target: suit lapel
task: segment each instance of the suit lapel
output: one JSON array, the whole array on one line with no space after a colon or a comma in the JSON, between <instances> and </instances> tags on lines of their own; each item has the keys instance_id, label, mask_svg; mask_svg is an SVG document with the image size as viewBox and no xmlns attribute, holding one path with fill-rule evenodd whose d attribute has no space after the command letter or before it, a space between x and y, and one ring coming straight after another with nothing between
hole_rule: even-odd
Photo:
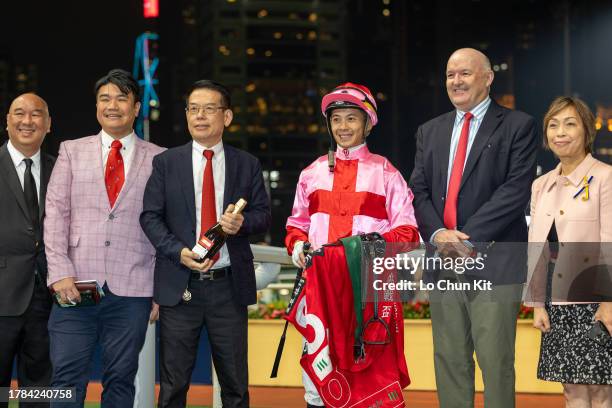
<instances>
[{"instance_id":1,"label":"suit lapel","mask_svg":"<svg viewBox=\"0 0 612 408\"><path fill-rule=\"evenodd\" d=\"M233 185L236 178L237 168L236 151L230 146L224 145L225 163L225 178L223 212L227 208L230 203L231 194L233 191Z\"/></svg>"},{"instance_id":2,"label":"suit lapel","mask_svg":"<svg viewBox=\"0 0 612 408\"><path fill-rule=\"evenodd\" d=\"M189 211L193 226L195 227L196 223L195 204L194 175L193 176L192 141L191 141L181 147L180 153L181 159L178 164L179 168L178 170L179 182L182 188L185 200Z\"/></svg>"},{"instance_id":3,"label":"suit lapel","mask_svg":"<svg viewBox=\"0 0 612 408\"><path fill-rule=\"evenodd\" d=\"M454 123L456 115L456 111L451 111L443 119L440 125L442 129L438 132L435 133L439 135L436 144L436 156L439 163L440 175L445 194L446 194L446 190L448 175L448 165L450 153L450 148Z\"/></svg>"},{"instance_id":4,"label":"suit lapel","mask_svg":"<svg viewBox=\"0 0 612 408\"><path fill-rule=\"evenodd\" d=\"M47 187L51 174L53 166L53 159L46 155L41 152L41 172L40 177L41 181L40 183L39 216L42 221L44 214L46 194Z\"/></svg>"},{"instance_id":5,"label":"suit lapel","mask_svg":"<svg viewBox=\"0 0 612 408\"><path fill-rule=\"evenodd\" d=\"M29 218L27 207L23 190L20 183L16 169L8 151L7 145L5 143L0 149L0 165L2 169L0 176L4 178L15 196L19 205L25 216Z\"/></svg>"},{"instance_id":6,"label":"suit lapel","mask_svg":"<svg viewBox=\"0 0 612 408\"><path fill-rule=\"evenodd\" d=\"M502 109L492 100L491 103L484 117L483 122L479 128L469 153L462 177L461 189L475 167L480 155L487 144L490 138L502 121L504 114Z\"/></svg>"},{"instance_id":7,"label":"suit lapel","mask_svg":"<svg viewBox=\"0 0 612 408\"><path fill-rule=\"evenodd\" d=\"M110 203L108 199L105 178L105 171L104 164L102 158L102 148L103 150L101 132L93 138L91 143L94 145L95 159L91 162L95 164L91 171L93 171L95 175L95 179L99 180L99 185L98 185L101 190L101 196L105 203L104 206L108 211L111 211Z\"/></svg>"}]
</instances>

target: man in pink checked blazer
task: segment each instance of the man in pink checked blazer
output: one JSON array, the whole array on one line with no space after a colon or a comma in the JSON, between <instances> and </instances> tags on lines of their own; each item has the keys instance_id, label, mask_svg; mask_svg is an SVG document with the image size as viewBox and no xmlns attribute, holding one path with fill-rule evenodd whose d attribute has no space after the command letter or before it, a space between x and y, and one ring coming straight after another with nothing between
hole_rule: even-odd
<instances>
[{"instance_id":1,"label":"man in pink checked blazer","mask_svg":"<svg viewBox=\"0 0 612 408\"><path fill-rule=\"evenodd\" d=\"M100 134L61 143L58 160L47 189L45 231L48 266L48 283L59 295L61 304L80 302L80 295L73 282L80 280L97 280L106 295L97 306L65 307L54 304L49 321L50 351L53 368L52 387L76 387L76 403L53 403L53 407L83 406L90 372L91 361L96 344L100 344L103 364L102 382L103 386L102 407L132 407L135 393L134 379L138 366L138 354L144 342L148 321L157 319L157 306L152 302L155 250L139 226L139 217L142 210L144 189L152 169L153 157L165 149L139 139L132 129L140 108L138 83L124 70L112 70L95 85L97 118L102 128Z\"/></svg>"}]
</instances>

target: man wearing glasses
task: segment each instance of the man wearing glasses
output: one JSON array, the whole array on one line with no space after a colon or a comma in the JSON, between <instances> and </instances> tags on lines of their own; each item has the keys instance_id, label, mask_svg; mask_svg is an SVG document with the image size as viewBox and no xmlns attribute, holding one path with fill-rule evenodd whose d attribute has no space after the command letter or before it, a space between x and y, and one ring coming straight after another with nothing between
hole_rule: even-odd
<instances>
[{"instance_id":1,"label":"man wearing glasses","mask_svg":"<svg viewBox=\"0 0 612 408\"><path fill-rule=\"evenodd\" d=\"M201 328L206 326L214 364L219 378L223 407L248 407L247 326L247 305L256 302L255 274L248 236L264 232L270 225L270 203L264 187L261 166L255 156L222 143L223 131L233 120L230 93L224 86L213 81L201 80L193 84L188 94L186 109L188 128L193 141L160 154L153 160L153 170L145 191L143 212L140 219L143 229L157 251L155 274L154 300L160 305L160 382L159 407L184 407L197 352ZM229 236L218 257L200 262L198 255L191 250L200 236L218 221ZM241 197L248 203L242 214L232 214L233 205Z\"/></svg>"}]
</instances>

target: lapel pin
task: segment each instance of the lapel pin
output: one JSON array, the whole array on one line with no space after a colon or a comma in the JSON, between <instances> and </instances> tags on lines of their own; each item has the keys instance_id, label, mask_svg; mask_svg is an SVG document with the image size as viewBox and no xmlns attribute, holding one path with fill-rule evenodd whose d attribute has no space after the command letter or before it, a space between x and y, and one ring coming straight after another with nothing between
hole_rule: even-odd
<instances>
[{"instance_id":1,"label":"lapel pin","mask_svg":"<svg viewBox=\"0 0 612 408\"><path fill-rule=\"evenodd\" d=\"M582 201L586 201L589 200L589 187L591 182L593 178L592 174L588 179L588 181L586 176L584 176L583 180L583 184L581 188L573 197L575 199L582 193L584 192L584 196L582 197Z\"/></svg>"}]
</instances>

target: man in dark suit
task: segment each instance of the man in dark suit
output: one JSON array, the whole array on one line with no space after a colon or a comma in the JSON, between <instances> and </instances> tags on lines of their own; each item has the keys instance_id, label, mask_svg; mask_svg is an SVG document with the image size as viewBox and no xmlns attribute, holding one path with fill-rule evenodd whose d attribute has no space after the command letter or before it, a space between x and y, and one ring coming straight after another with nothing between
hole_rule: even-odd
<instances>
[{"instance_id":1,"label":"man in dark suit","mask_svg":"<svg viewBox=\"0 0 612 408\"><path fill-rule=\"evenodd\" d=\"M49 386L51 371L47 323L51 306L51 298L46 286L47 268L43 240L42 222L47 184L54 164L54 157L41 152L40 148L46 135L50 130L51 120L46 102L35 94L27 93L17 97L12 103L6 118L9 141L0 148L0 260L0 287L2 291L0 298L0 387L10 386L14 358L17 357L17 376L20 387ZM6 407L6 402L0 405Z\"/></svg>"},{"instance_id":2,"label":"man in dark suit","mask_svg":"<svg viewBox=\"0 0 612 408\"><path fill-rule=\"evenodd\" d=\"M459 49L452 54L447 64L446 83L448 95L456 110L442 115L420 126L417 132L417 152L410 184L415 197L414 202L416 217L423 240L434 245L439 256L456 258L469 256L481 243L488 250L490 259L479 277L491 280L495 287L490 291L435 291L430 292L436 378L440 407L472 407L474 399L474 350L483 373L485 406L499 408L514 407L514 350L517 314L520 300L521 286L526 274L526 252L513 250L508 242L527 242L527 228L524 213L530 194L530 186L535 175L537 140L534 119L524 113L503 108L488 97L493 75L488 57L475 49ZM457 275L453 272L436 271L434 278L455 281L470 280L469 276Z\"/></svg>"},{"instance_id":3,"label":"man in dark suit","mask_svg":"<svg viewBox=\"0 0 612 408\"><path fill-rule=\"evenodd\" d=\"M143 230L157 250L155 273L154 299L160 306L160 407L184 407L197 351L200 332L204 325L207 329L214 364L220 381L223 407L248 407L247 326L247 305L256 302L255 276L248 235L264 232L270 225L270 209L268 196L264 188L261 166L256 158L245 152L223 144L222 139L224 128L230 125L233 117L230 95L225 87L213 81L203 80L194 83L188 94L186 110L187 123L193 141L160 154L153 160L153 171L145 191L143 212L140 219ZM218 257L199 263L199 256L191 250L200 236L218 220L229 236ZM248 204L243 214L232 214L233 204L240 198L245 198Z\"/></svg>"}]
</instances>

